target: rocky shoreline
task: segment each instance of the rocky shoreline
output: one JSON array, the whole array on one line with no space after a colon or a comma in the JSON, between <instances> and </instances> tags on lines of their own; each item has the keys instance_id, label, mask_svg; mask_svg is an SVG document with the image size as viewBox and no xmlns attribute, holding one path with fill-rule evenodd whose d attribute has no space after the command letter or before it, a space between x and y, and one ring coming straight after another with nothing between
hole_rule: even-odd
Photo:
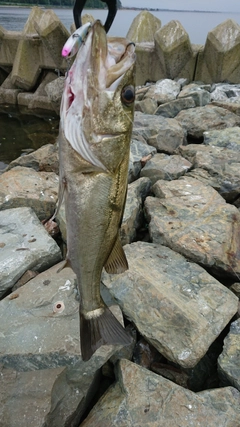
<instances>
[{"instance_id":1,"label":"rocky shoreline","mask_svg":"<svg viewBox=\"0 0 240 427\"><path fill-rule=\"evenodd\" d=\"M58 182L58 146L49 144L36 151L14 160L0 176L0 261L1 269L0 292L0 314L1 320L0 343L1 388L0 409L1 427L30 426L38 427L119 426L208 426L236 427L240 425L240 321L239 317L240 277L240 174L240 85L224 83L213 84L164 79L138 88L129 167L129 188L120 236L129 262L129 270L121 275L111 276L104 272L102 278L102 295L107 304L132 333L135 342L127 348L109 346L100 348L89 362L82 362L79 347L78 299L75 274L68 268L57 273L65 252L59 248L59 229L64 246L66 235L64 208L60 209L56 223L45 222L51 215L57 200Z\"/></svg>"}]
</instances>

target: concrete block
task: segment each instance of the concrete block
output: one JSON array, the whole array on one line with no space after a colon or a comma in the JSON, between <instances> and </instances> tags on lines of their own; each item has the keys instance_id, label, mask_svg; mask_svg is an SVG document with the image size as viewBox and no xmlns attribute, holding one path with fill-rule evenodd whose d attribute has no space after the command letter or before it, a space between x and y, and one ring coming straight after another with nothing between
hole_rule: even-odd
<instances>
[{"instance_id":1,"label":"concrete block","mask_svg":"<svg viewBox=\"0 0 240 427\"><path fill-rule=\"evenodd\" d=\"M40 19L34 22L34 26L37 32L50 56L54 61L56 68L62 69L66 68L66 63L65 59L61 55L61 50L66 41L70 35L55 13L51 10L46 11L40 18Z\"/></svg>"},{"instance_id":2,"label":"concrete block","mask_svg":"<svg viewBox=\"0 0 240 427\"><path fill-rule=\"evenodd\" d=\"M235 21L228 19L216 27L211 31L208 34L205 46L203 50L199 55L196 72L195 79L209 83L225 81L226 80L232 83L239 83L240 79L240 26Z\"/></svg>"},{"instance_id":3,"label":"concrete block","mask_svg":"<svg viewBox=\"0 0 240 427\"><path fill-rule=\"evenodd\" d=\"M166 78L174 79L179 77L193 80L195 65L195 56L187 33L179 21L173 20L156 32L155 37L155 44L157 56Z\"/></svg>"},{"instance_id":4,"label":"concrete block","mask_svg":"<svg viewBox=\"0 0 240 427\"><path fill-rule=\"evenodd\" d=\"M161 21L149 12L147 11L143 11L135 17L131 25L127 34L126 38L135 43L148 42L154 42L154 36L157 30L159 30L161 26Z\"/></svg>"},{"instance_id":5,"label":"concrete block","mask_svg":"<svg viewBox=\"0 0 240 427\"><path fill-rule=\"evenodd\" d=\"M19 42L21 36L21 32L17 32L9 31L5 30L4 28L0 26L0 50L1 66L12 66L17 50Z\"/></svg>"},{"instance_id":6,"label":"concrete block","mask_svg":"<svg viewBox=\"0 0 240 427\"><path fill-rule=\"evenodd\" d=\"M136 60L136 85L142 85L146 83L146 81L156 81L166 77L157 56L155 48L154 43L136 43L136 53L137 57Z\"/></svg>"},{"instance_id":7,"label":"concrete block","mask_svg":"<svg viewBox=\"0 0 240 427\"><path fill-rule=\"evenodd\" d=\"M61 54L61 48L67 39L69 34L63 25L53 11L49 10L45 12L41 9L37 7L33 7L23 31L21 39L19 42L15 58L13 63L12 80L14 84L27 91L32 90L36 85L38 79L41 73L42 69L59 69L64 70L66 67L66 63Z\"/></svg>"}]
</instances>

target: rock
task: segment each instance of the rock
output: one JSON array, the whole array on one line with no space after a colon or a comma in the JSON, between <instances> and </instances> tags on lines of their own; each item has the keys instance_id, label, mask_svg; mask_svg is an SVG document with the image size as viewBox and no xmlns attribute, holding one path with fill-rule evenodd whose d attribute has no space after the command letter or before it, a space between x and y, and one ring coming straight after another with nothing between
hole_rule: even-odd
<instances>
[{"instance_id":1,"label":"rock","mask_svg":"<svg viewBox=\"0 0 240 427\"><path fill-rule=\"evenodd\" d=\"M13 288L12 287L12 292L16 291L19 288L24 285L29 281L38 275L39 273L35 271L31 270L27 270L15 284Z\"/></svg>"},{"instance_id":2,"label":"rock","mask_svg":"<svg viewBox=\"0 0 240 427\"><path fill-rule=\"evenodd\" d=\"M194 101L196 107L199 106L204 106L209 103L210 103L211 97L211 96L208 90L205 90L200 87L196 85L196 87L192 87L190 88L185 86L184 88L179 95L179 98L188 97L192 97Z\"/></svg>"},{"instance_id":3,"label":"rock","mask_svg":"<svg viewBox=\"0 0 240 427\"><path fill-rule=\"evenodd\" d=\"M176 181L159 181L155 183L152 189L156 197L147 197L145 204L145 209L149 226L150 235L154 243L163 244L180 253L189 259L200 264L209 269L222 276L224 274L236 278L240 273L240 243L238 238L240 227L240 213L235 206L226 203L224 199L211 187L204 185L198 180L188 177L184 177Z\"/></svg>"},{"instance_id":4,"label":"rock","mask_svg":"<svg viewBox=\"0 0 240 427\"><path fill-rule=\"evenodd\" d=\"M143 210L142 212L143 199L145 199L150 190L151 184L150 179L146 178L141 178L133 183L129 184L128 189L126 203L120 231L121 241L123 245L133 242L136 238L138 229L142 226L143 220Z\"/></svg>"},{"instance_id":5,"label":"rock","mask_svg":"<svg viewBox=\"0 0 240 427\"><path fill-rule=\"evenodd\" d=\"M152 14L146 10L139 13L134 19L132 23L126 36L127 39L135 43L148 42L154 42L154 36L156 32L161 26L161 21Z\"/></svg>"},{"instance_id":6,"label":"rock","mask_svg":"<svg viewBox=\"0 0 240 427\"><path fill-rule=\"evenodd\" d=\"M141 338L136 344L135 349L134 347L133 359L134 363L135 363L147 369L151 368L152 364L156 362L157 359L158 363L163 358L152 345L149 344L145 339Z\"/></svg>"},{"instance_id":7,"label":"rock","mask_svg":"<svg viewBox=\"0 0 240 427\"><path fill-rule=\"evenodd\" d=\"M13 161L9 164L6 170L9 170L18 166L26 167L31 168L37 171L54 172L58 175L59 168L58 153L58 149L57 145L49 144L43 146L37 150L29 154L19 157Z\"/></svg>"},{"instance_id":8,"label":"rock","mask_svg":"<svg viewBox=\"0 0 240 427\"><path fill-rule=\"evenodd\" d=\"M80 427L102 426L107 427L119 426L124 427L140 426L163 427L169 426L174 427L196 426L221 427L231 427L238 424L240 415L239 404L240 395L238 391L231 387L207 391L196 394L179 386L164 378L126 360L121 360L118 365L117 376L118 380L105 394L102 398L95 406Z\"/></svg>"},{"instance_id":9,"label":"rock","mask_svg":"<svg viewBox=\"0 0 240 427\"><path fill-rule=\"evenodd\" d=\"M181 88L180 83L170 79L164 79L156 82L156 84L151 86L145 95L144 98L148 98L152 99L156 101L158 105L161 104L171 101L176 99L179 93Z\"/></svg>"},{"instance_id":10,"label":"rock","mask_svg":"<svg viewBox=\"0 0 240 427\"><path fill-rule=\"evenodd\" d=\"M147 144L144 139L144 138L141 139L145 142L141 142L143 141L137 139L133 139L131 140L130 151L129 168L128 173L128 182L130 183L138 178L143 165L142 164L142 159L149 156L152 157L152 155L156 153L156 148ZM136 134L136 138L141 138L141 136L137 135Z\"/></svg>"},{"instance_id":11,"label":"rock","mask_svg":"<svg viewBox=\"0 0 240 427\"><path fill-rule=\"evenodd\" d=\"M221 384L225 386L227 385L231 385L236 388L240 391L240 371L239 366L240 344L240 318L231 324L230 331L224 341L223 351L218 359L218 370L221 382Z\"/></svg>"},{"instance_id":12,"label":"rock","mask_svg":"<svg viewBox=\"0 0 240 427\"><path fill-rule=\"evenodd\" d=\"M235 151L240 152L240 128L238 127L230 127L232 128L228 128L221 130L216 130L208 131L203 133L204 139L204 144L207 145L227 148Z\"/></svg>"},{"instance_id":13,"label":"rock","mask_svg":"<svg viewBox=\"0 0 240 427\"><path fill-rule=\"evenodd\" d=\"M185 132L180 124L177 120L165 118L160 116L146 115L136 111L134 120L133 131L133 137L138 138L138 135L140 135L146 140L148 144L154 147L159 151L162 151L171 154L175 151L174 150L185 142Z\"/></svg>"},{"instance_id":14,"label":"rock","mask_svg":"<svg viewBox=\"0 0 240 427\"><path fill-rule=\"evenodd\" d=\"M82 362L80 350L79 321L79 303L76 298L76 276L69 267L57 272L62 265L57 264L45 271L17 290L16 294L12 294L1 301L0 314L2 319L0 341L0 361L5 367L23 371L55 368L66 366L73 368L76 363L80 362L80 368L83 369L98 363L99 359L104 359L104 362L123 346L103 346L96 352L89 363ZM121 313L118 313L118 318L121 319Z\"/></svg>"},{"instance_id":15,"label":"rock","mask_svg":"<svg viewBox=\"0 0 240 427\"><path fill-rule=\"evenodd\" d=\"M27 167L22 167L18 166L0 175L0 211L3 210L18 207L31 207L37 215L40 220L45 219L53 214L54 212L58 196L58 186L59 178L54 172L37 172L34 170Z\"/></svg>"},{"instance_id":16,"label":"rock","mask_svg":"<svg viewBox=\"0 0 240 427\"><path fill-rule=\"evenodd\" d=\"M161 179L168 180L174 180L185 174L192 166L192 165L189 161L178 155L172 155L170 156L166 154L161 154L157 153L154 157L150 159L141 171L140 176L143 177L149 177L153 185L157 180Z\"/></svg>"},{"instance_id":17,"label":"rock","mask_svg":"<svg viewBox=\"0 0 240 427\"><path fill-rule=\"evenodd\" d=\"M211 105L220 107L230 111L231 112L239 116L240 116L240 99L238 98L236 99L230 99L226 102L227 101L212 101Z\"/></svg>"},{"instance_id":18,"label":"rock","mask_svg":"<svg viewBox=\"0 0 240 427\"><path fill-rule=\"evenodd\" d=\"M140 101L136 101L135 104L135 111L139 111L146 114L154 114L154 113L158 106L157 101L153 99L147 98L145 99Z\"/></svg>"},{"instance_id":19,"label":"rock","mask_svg":"<svg viewBox=\"0 0 240 427\"><path fill-rule=\"evenodd\" d=\"M143 337L155 347L164 357L183 367L187 368L195 366L205 354L209 347L236 312L238 307L238 300L236 296L212 277L201 267L193 263L189 263L185 258L170 249L160 245L141 242L136 242L124 247L130 269L121 275L111 275L103 274L103 282L122 309L126 317L132 321Z\"/></svg>"},{"instance_id":20,"label":"rock","mask_svg":"<svg viewBox=\"0 0 240 427\"><path fill-rule=\"evenodd\" d=\"M46 417L51 408L52 389L58 377L64 369L63 367L54 369L49 369L27 372L18 372L13 369L9 369L1 367L0 371L1 379L0 404L0 411L1 427L12 427L17 425L19 427L25 427L26 423L30 427L43 427L46 421Z\"/></svg>"},{"instance_id":21,"label":"rock","mask_svg":"<svg viewBox=\"0 0 240 427\"><path fill-rule=\"evenodd\" d=\"M230 290L240 299L240 283L238 282L230 286Z\"/></svg>"},{"instance_id":22,"label":"rock","mask_svg":"<svg viewBox=\"0 0 240 427\"><path fill-rule=\"evenodd\" d=\"M193 81L193 79L195 68L195 60L194 55L188 34L183 27L180 22L176 20L172 20L157 31L155 35L155 44L157 56L164 76L170 79L180 78L186 78Z\"/></svg>"},{"instance_id":23,"label":"rock","mask_svg":"<svg viewBox=\"0 0 240 427\"><path fill-rule=\"evenodd\" d=\"M213 89L211 93L211 100L214 101L225 101L227 102L232 100L233 102L240 94L240 88L239 84L232 84L222 83L218 83L216 84L215 84Z\"/></svg>"},{"instance_id":24,"label":"rock","mask_svg":"<svg viewBox=\"0 0 240 427\"><path fill-rule=\"evenodd\" d=\"M239 175L240 161L240 152L225 148L212 145L208 146L197 144L190 144L184 147L180 147L179 150L182 156L190 161L196 169L195 173L191 170L190 176L198 179L198 176L204 175L198 172L203 168L205 175L207 170L211 186L211 177L215 184L213 186L224 198L228 203L233 203L240 194L240 179Z\"/></svg>"},{"instance_id":25,"label":"rock","mask_svg":"<svg viewBox=\"0 0 240 427\"><path fill-rule=\"evenodd\" d=\"M186 131L189 139L199 139L203 137L203 132L215 129L223 129L240 125L240 118L236 115L220 107L212 106L206 105L208 106L192 108L187 110L181 111L176 117L175 119L178 120Z\"/></svg>"},{"instance_id":26,"label":"rock","mask_svg":"<svg viewBox=\"0 0 240 427\"><path fill-rule=\"evenodd\" d=\"M160 115L167 118L173 118L181 111L185 109L192 108L196 107L195 100L191 97L187 97L185 98L179 98L170 102L165 103L160 105L156 110L154 113L156 115Z\"/></svg>"},{"instance_id":27,"label":"rock","mask_svg":"<svg viewBox=\"0 0 240 427\"><path fill-rule=\"evenodd\" d=\"M189 381L188 375L179 369L167 364L155 362L151 364L151 370L165 378L166 378L183 387L187 389L188 387L188 379Z\"/></svg>"},{"instance_id":28,"label":"rock","mask_svg":"<svg viewBox=\"0 0 240 427\"><path fill-rule=\"evenodd\" d=\"M4 295L18 280L27 270L42 271L48 268L52 265L61 260L61 253L59 248L53 239L49 236L31 208L17 208L0 211L0 263L2 267L1 273L0 296Z\"/></svg>"}]
</instances>

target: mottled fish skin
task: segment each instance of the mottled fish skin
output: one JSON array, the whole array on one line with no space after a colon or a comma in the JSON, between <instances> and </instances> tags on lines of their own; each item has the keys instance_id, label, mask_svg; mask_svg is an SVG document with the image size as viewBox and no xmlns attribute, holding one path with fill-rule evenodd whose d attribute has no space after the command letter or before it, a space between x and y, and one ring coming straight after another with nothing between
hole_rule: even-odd
<instances>
[{"instance_id":1,"label":"mottled fish skin","mask_svg":"<svg viewBox=\"0 0 240 427\"><path fill-rule=\"evenodd\" d=\"M86 41L81 47L67 77L62 99L59 138L60 180L60 201L64 197L66 214L67 232L67 262L76 274L80 293L80 322L81 352L83 360L88 360L102 344L127 344L132 341L125 330L112 314L103 301L100 294L100 284L103 267L110 273L121 273L129 267L119 239L119 232L125 203L127 187L129 156L134 107L135 57L134 46L125 39L109 39L109 46L104 28L97 20L90 29Z\"/></svg>"}]
</instances>

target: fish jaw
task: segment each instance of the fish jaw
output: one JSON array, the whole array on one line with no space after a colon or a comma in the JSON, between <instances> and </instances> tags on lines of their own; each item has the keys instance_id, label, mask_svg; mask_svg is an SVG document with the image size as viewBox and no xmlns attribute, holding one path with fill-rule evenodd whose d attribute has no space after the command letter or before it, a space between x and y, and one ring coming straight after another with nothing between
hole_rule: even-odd
<instances>
[{"instance_id":1,"label":"fish jaw","mask_svg":"<svg viewBox=\"0 0 240 427\"><path fill-rule=\"evenodd\" d=\"M96 21L89 30L85 43L80 48L66 79L61 106L61 125L65 137L72 147L79 153L82 158L97 168L106 171L115 172L122 160L129 150L129 135L132 129L134 101L135 57L134 46L125 39L119 38L119 43L117 42L118 38L108 44L106 33L100 21ZM133 99L131 103L125 105L122 100L122 93L126 86L131 87L133 92ZM116 148L119 142L119 136L127 136L120 146L116 156Z\"/></svg>"}]
</instances>

